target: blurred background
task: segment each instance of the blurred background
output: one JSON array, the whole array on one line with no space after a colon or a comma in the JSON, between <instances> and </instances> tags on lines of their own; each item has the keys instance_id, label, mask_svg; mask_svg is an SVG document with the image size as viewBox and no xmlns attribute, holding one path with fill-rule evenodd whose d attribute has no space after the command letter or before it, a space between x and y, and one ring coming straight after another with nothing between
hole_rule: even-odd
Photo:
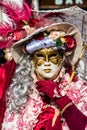
<instances>
[{"instance_id":1,"label":"blurred background","mask_svg":"<svg viewBox=\"0 0 87 130\"><path fill-rule=\"evenodd\" d=\"M45 10L56 9L60 9L67 8L72 6L76 6L75 5L87 11L87 0L32 0L34 5L34 8L37 10Z\"/></svg>"}]
</instances>

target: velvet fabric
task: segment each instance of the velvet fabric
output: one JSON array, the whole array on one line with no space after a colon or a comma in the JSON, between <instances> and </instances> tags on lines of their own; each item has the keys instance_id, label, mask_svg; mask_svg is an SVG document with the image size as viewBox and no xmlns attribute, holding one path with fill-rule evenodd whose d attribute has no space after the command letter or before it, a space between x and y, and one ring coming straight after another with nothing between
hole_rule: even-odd
<instances>
[{"instance_id":1,"label":"velvet fabric","mask_svg":"<svg viewBox=\"0 0 87 130\"><path fill-rule=\"evenodd\" d=\"M52 99L53 99L54 91L55 88L57 88L59 92L58 84L50 80L41 80L36 82L37 88L39 92L43 92L49 97Z\"/></svg>"},{"instance_id":2,"label":"velvet fabric","mask_svg":"<svg viewBox=\"0 0 87 130\"><path fill-rule=\"evenodd\" d=\"M15 70L16 64L14 61L14 60L11 61L6 63L0 66L0 127L1 129L1 125L3 120L6 104L6 101L5 103L6 100L6 96L5 98L6 91L10 84L12 76Z\"/></svg>"},{"instance_id":3,"label":"velvet fabric","mask_svg":"<svg viewBox=\"0 0 87 130\"><path fill-rule=\"evenodd\" d=\"M85 130L85 127L87 123L87 117L80 112L76 107L74 104L69 106L68 106L65 110L62 116L64 117L68 125L70 130ZM60 97L55 99L53 96L54 91L55 87L59 94L59 89L57 84L55 82L48 80L49 81L42 80L40 81L39 81L35 84L37 84L37 87L38 91L43 92L51 98L58 106L61 111L70 101L71 103L71 101L68 97L67 95L63 96Z\"/></svg>"},{"instance_id":4,"label":"velvet fabric","mask_svg":"<svg viewBox=\"0 0 87 130\"><path fill-rule=\"evenodd\" d=\"M38 124L37 122L36 126L34 130L62 130L61 123L61 116L60 115L58 116L54 125L53 127L52 124L52 120L55 113L55 111L52 107L49 107L45 108L41 111L43 111L42 114L41 113L38 119Z\"/></svg>"},{"instance_id":5,"label":"velvet fabric","mask_svg":"<svg viewBox=\"0 0 87 130\"><path fill-rule=\"evenodd\" d=\"M65 119L70 129L71 130L85 130L85 126L87 125L87 117L80 112L75 106L76 105L71 105L73 106L68 107L65 111L63 115L63 116Z\"/></svg>"}]
</instances>

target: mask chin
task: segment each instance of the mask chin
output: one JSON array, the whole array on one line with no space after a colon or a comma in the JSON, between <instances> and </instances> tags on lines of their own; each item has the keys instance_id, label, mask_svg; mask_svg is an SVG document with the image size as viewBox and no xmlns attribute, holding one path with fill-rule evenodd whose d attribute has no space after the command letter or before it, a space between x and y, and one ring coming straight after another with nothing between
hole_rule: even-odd
<instances>
[{"instance_id":1,"label":"mask chin","mask_svg":"<svg viewBox=\"0 0 87 130\"><path fill-rule=\"evenodd\" d=\"M46 68L45 63L40 66L39 65L36 69L35 67L35 73L38 79L47 79L52 80L56 79L59 74L62 67L62 64L60 64L60 67L58 64L56 65L51 62L49 67Z\"/></svg>"}]
</instances>

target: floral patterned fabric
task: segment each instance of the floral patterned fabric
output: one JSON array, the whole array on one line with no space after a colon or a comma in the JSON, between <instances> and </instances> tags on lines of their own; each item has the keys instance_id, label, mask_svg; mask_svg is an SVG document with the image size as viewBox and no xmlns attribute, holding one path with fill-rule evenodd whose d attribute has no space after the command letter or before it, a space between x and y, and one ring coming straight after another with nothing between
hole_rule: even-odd
<instances>
[{"instance_id":1,"label":"floral patterned fabric","mask_svg":"<svg viewBox=\"0 0 87 130\"><path fill-rule=\"evenodd\" d=\"M18 114L12 114L10 113L8 107L6 110L4 120L2 126L2 130L13 130L11 129L16 130L34 130L37 126L40 120L41 123L41 119L40 117L44 112L42 108L43 108L44 104L44 103L40 97L38 91L35 95L35 93L31 96L34 98L29 99L24 110L23 109L22 113ZM81 80L81 79L75 82L70 82L72 83L68 84L70 76L68 75L70 74L65 74L67 75L64 75L61 81L60 87L60 91L62 96L66 94L67 94L67 95L72 101L75 105L83 114L87 116L87 84L86 82ZM48 118L53 118L53 114L56 107L57 106L53 105L48 109L45 110L49 111L45 114L45 120L42 119L43 122L45 122L47 118L48 121L50 119ZM65 121L65 119L61 119L63 120L63 123L61 123L62 127L62 130L69 130L69 129ZM42 122L42 126L41 126L37 129L35 130L41 130L41 129L43 125L44 124L45 126L45 123L43 123ZM65 82L67 82L67 86L63 88L64 87L62 87ZM44 130L48 130L46 127ZM86 130L87 130L87 125L85 129ZM50 116L49 114L50 112Z\"/></svg>"}]
</instances>

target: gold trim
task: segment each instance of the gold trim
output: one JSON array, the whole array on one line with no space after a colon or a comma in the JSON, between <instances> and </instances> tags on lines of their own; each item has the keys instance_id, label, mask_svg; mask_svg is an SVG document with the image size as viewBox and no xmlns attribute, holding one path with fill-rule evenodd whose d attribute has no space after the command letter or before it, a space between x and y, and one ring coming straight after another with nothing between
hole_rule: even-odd
<instances>
[{"instance_id":1,"label":"gold trim","mask_svg":"<svg viewBox=\"0 0 87 130\"><path fill-rule=\"evenodd\" d=\"M83 55L87 48L87 43L85 43L80 54L78 59L77 60L76 65L75 63L75 67L72 73L70 78L70 82L72 82L74 76L79 63L83 56Z\"/></svg>"},{"instance_id":2,"label":"gold trim","mask_svg":"<svg viewBox=\"0 0 87 130\"><path fill-rule=\"evenodd\" d=\"M60 112L62 116L63 114L67 108L73 104L74 103L70 102L60 111L62 112Z\"/></svg>"}]
</instances>

